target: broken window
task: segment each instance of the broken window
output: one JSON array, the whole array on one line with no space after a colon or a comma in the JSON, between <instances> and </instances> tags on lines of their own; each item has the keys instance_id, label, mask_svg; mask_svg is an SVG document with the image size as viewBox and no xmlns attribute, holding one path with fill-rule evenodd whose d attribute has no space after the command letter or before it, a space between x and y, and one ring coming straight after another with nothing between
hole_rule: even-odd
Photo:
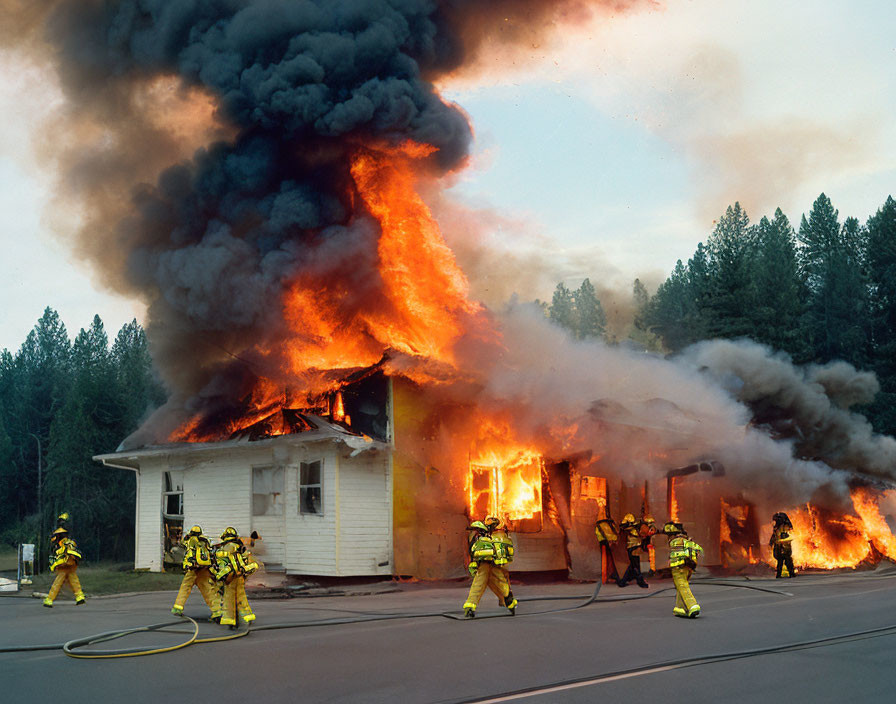
<instances>
[{"instance_id":1,"label":"broken window","mask_svg":"<svg viewBox=\"0 0 896 704\"><path fill-rule=\"evenodd\" d=\"M162 497L163 539L163 561L167 563L180 564L183 554L181 543L183 530L184 512L183 490L184 484L184 470L168 471L164 473L164 489Z\"/></svg>"},{"instance_id":2,"label":"broken window","mask_svg":"<svg viewBox=\"0 0 896 704\"><path fill-rule=\"evenodd\" d=\"M322 460L300 463L299 474L299 514L322 514Z\"/></svg>"},{"instance_id":3,"label":"broken window","mask_svg":"<svg viewBox=\"0 0 896 704\"><path fill-rule=\"evenodd\" d=\"M540 456L533 453L518 452L501 459L500 464L471 463L469 467L468 482L470 515L473 520L481 520L488 515L498 516L506 521L511 530L518 532L537 532L541 530L543 521L542 490L544 463Z\"/></svg>"},{"instance_id":4,"label":"broken window","mask_svg":"<svg viewBox=\"0 0 896 704\"><path fill-rule=\"evenodd\" d=\"M265 466L252 468L252 497L253 516L276 516L283 515L284 477L284 472L282 467Z\"/></svg>"}]
</instances>

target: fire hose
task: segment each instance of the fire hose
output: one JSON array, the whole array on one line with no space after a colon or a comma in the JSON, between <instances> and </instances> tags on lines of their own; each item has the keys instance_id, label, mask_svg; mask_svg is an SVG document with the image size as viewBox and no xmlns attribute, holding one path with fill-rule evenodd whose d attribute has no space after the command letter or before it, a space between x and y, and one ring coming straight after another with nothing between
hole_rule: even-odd
<instances>
[{"instance_id":1,"label":"fire hose","mask_svg":"<svg viewBox=\"0 0 896 704\"><path fill-rule=\"evenodd\" d=\"M247 636L251 632L257 631L339 625L392 620L442 617L460 621L464 617L452 612L437 611L410 613L388 613L355 611L353 617L326 619L303 622L290 622L258 625L222 636L199 638L199 624L193 618L183 615L178 620L114 631L110 631L75 639L62 643L0 647L0 653L51 650L61 650L69 657L84 659L98 659L131 657L169 652L197 644L225 641ZM591 596L531 596L518 598L522 602L577 600L581 602L572 606L521 613L517 617L523 617L571 611L593 604L635 600L653 597L676 588L672 586L641 594L598 597L602 584L598 581ZM142 632L183 633L190 636L182 642L171 646L104 650L76 651L84 647L117 639ZM700 580L695 582L702 585L746 588L786 596L794 596L787 592L759 586L720 581ZM504 613L476 617L478 621L493 618L506 618ZM193 625L191 630L174 629L185 621Z\"/></svg>"}]
</instances>

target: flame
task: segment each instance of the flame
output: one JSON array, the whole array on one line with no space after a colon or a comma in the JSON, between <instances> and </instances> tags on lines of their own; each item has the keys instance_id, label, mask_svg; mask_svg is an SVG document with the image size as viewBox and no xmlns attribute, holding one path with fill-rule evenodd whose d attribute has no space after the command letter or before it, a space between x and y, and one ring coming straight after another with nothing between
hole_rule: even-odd
<instances>
[{"instance_id":1,"label":"flame","mask_svg":"<svg viewBox=\"0 0 896 704\"><path fill-rule=\"evenodd\" d=\"M381 146L359 148L352 162L351 173L359 199L379 224L376 281L364 281L365 290L349 289L344 272L308 274L291 283L283 300L283 314L291 333L285 347L291 374L307 377L310 370L333 370L372 366L389 350L457 371L455 345L463 336L481 330L483 339L500 340L498 331L491 329L481 305L469 299L469 284L428 208L415 189L425 158L436 150L432 146L407 142L397 147ZM422 370L401 369L406 376L422 382L434 380Z\"/></svg>"},{"instance_id":2,"label":"flame","mask_svg":"<svg viewBox=\"0 0 896 704\"><path fill-rule=\"evenodd\" d=\"M342 422L342 421L346 421L343 399L341 391L338 391L333 395L331 415L334 420Z\"/></svg>"},{"instance_id":3,"label":"flame","mask_svg":"<svg viewBox=\"0 0 896 704\"><path fill-rule=\"evenodd\" d=\"M879 506L880 497L876 496L871 490L863 488L852 490L851 495L854 508L864 524L864 535L880 553L891 560L896 561L896 537L892 533L885 519L881 514ZM896 495L896 491L883 492L882 498L891 498Z\"/></svg>"},{"instance_id":4,"label":"flame","mask_svg":"<svg viewBox=\"0 0 896 704\"><path fill-rule=\"evenodd\" d=\"M676 485L677 477L669 477L669 495L668 499L669 507L669 520L672 522L679 522L679 507L676 492Z\"/></svg>"},{"instance_id":5,"label":"flame","mask_svg":"<svg viewBox=\"0 0 896 704\"><path fill-rule=\"evenodd\" d=\"M480 520L487 513L511 522L538 517L542 511L542 479L544 464L541 454L534 448L521 446L508 445L501 447L493 447L479 452L471 459L466 486L471 516Z\"/></svg>"},{"instance_id":6,"label":"flame","mask_svg":"<svg viewBox=\"0 0 896 704\"><path fill-rule=\"evenodd\" d=\"M880 511L879 505L880 499L896 497L896 491L878 493L866 488L858 488L851 491L851 498L856 515L829 515L811 504L788 512L794 527L793 534L793 551L795 564L802 567L829 569L840 568L854 568L864 561L877 559L874 551L892 560L896 560L896 539Z\"/></svg>"},{"instance_id":7,"label":"flame","mask_svg":"<svg viewBox=\"0 0 896 704\"><path fill-rule=\"evenodd\" d=\"M792 538L793 557L795 565L802 568L813 568L830 569L854 567L870 556L871 551L869 543L865 537L862 521L854 516L844 515L840 516L828 515L817 507L808 503L803 507L786 511L793 525ZM774 564L773 557L769 564Z\"/></svg>"}]
</instances>

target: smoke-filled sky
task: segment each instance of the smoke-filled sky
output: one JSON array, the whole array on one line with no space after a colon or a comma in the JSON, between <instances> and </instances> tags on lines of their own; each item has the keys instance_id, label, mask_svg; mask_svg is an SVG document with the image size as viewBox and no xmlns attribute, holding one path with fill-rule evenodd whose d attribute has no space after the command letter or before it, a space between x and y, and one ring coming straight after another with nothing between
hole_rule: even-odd
<instances>
[{"instance_id":1,"label":"smoke-filled sky","mask_svg":"<svg viewBox=\"0 0 896 704\"><path fill-rule=\"evenodd\" d=\"M454 176L456 183L446 194L467 208L480 208L490 243L542 261L546 273L523 267L497 289L546 298L559 276L574 283L585 275L604 284L626 286L636 275L657 283L680 258L687 259L729 203L740 199L755 222L779 205L794 222L823 190L844 216L869 217L892 192L896 165L896 52L889 4L878 1L790 3L762 0L746 3L668 0L661 7L643 3L621 14L599 13L585 26L565 26L520 48L483 46L474 67L438 80L438 87L470 116L475 136L470 167ZM82 218L76 201L55 198L53 169L44 152L60 127L55 121L64 100L55 73L32 64L26 48L14 45L0 51L0 230L4 247L0 268L4 315L0 321L0 347L17 348L46 305L56 307L73 332L98 312L111 330L143 311L140 303L99 290L99 278L78 257L67 237ZM499 267L478 266L472 275L474 292L490 288L484 273Z\"/></svg>"}]
</instances>

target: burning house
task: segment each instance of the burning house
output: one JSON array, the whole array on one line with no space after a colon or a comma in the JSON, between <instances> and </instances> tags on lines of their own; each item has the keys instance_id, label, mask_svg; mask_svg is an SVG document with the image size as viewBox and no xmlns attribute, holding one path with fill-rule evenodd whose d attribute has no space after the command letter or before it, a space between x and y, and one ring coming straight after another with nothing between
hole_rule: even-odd
<instances>
[{"instance_id":1,"label":"burning house","mask_svg":"<svg viewBox=\"0 0 896 704\"><path fill-rule=\"evenodd\" d=\"M736 565L761 559L765 515L807 506L804 534L813 541L891 554L880 504L884 487L896 477L896 440L875 436L850 408L874 395L871 381L850 366L800 371L758 345L712 342L673 361L594 341L574 340L551 324L536 305L485 306L476 295L502 267L501 257L472 245L481 281L470 281L452 247L465 225L431 211L446 183L467 164L473 131L462 109L440 96L438 85L474 65L491 44L537 46L544 32L602 11L619 12L638 2L454 1L383 3L335 0L330 2L52 3L28 13L59 72L70 129L54 131L62 180L83 205L78 251L94 260L109 289L144 302L152 358L171 395L117 451L97 459L137 474L137 566L159 569L185 520L213 532L229 524L262 533L268 561L296 574L389 574L433 578L462 574L466 521L488 510L506 518L517 538L517 570L567 570L575 576L595 576L599 564L592 530L597 498L604 495L615 517L649 510L658 521L678 516L708 551L710 563ZM752 420L770 409L799 432L785 438Z\"/></svg>"}]
</instances>

